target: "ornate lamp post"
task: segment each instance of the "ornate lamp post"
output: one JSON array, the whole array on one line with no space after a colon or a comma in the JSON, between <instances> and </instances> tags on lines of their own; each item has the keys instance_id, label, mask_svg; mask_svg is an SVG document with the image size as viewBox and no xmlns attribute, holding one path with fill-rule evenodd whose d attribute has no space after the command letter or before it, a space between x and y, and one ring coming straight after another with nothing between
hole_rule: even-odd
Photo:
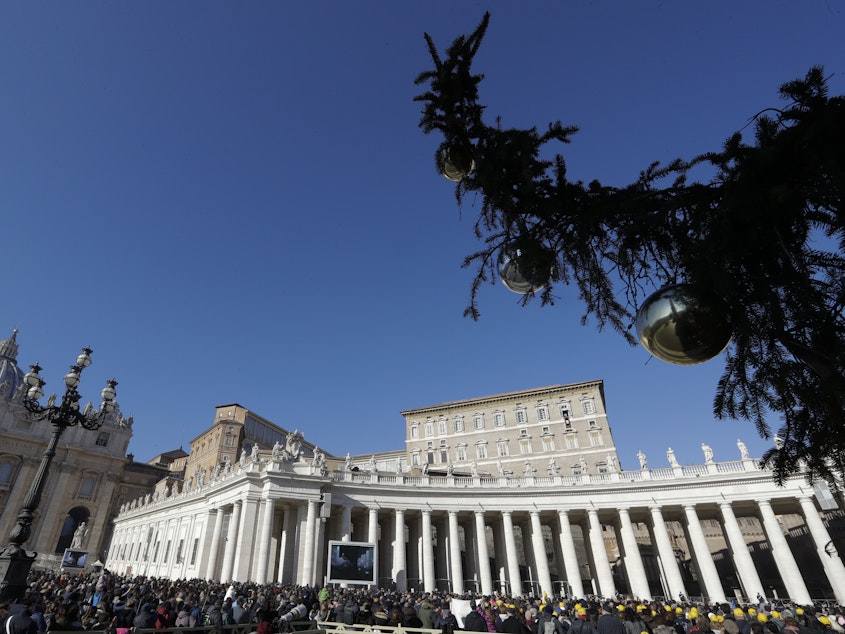
<instances>
[{"instance_id":1,"label":"ornate lamp post","mask_svg":"<svg viewBox=\"0 0 845 634\"><path fill-rule=\"evenodd\" d=\"M0 601L21 599L26 586L26 579L37 553L24 551L23 544L30 538L34 514L39 504L59 439L66 428L78 425L90 430L99 429L109 414L114 411L117 382L113 379L108 381L101 394L103 400L98 411L94 410L90 402L80 411L80 395L77 389L82 371L91 364L91 349L85 347L64 378L66 389L59 405L54 404L55 397L50 397L46 406L42 406L38 401L43 395L44 382L39 375L41 369L37 364L30 366L31 370L24 377L24 383L28 388L22 402L28 417L34 420L48 420L53 426L52 434L43 455L39 468L17 517L16 523L9 536L9 544L0 551Z\"/></svg>"}]
</instances>

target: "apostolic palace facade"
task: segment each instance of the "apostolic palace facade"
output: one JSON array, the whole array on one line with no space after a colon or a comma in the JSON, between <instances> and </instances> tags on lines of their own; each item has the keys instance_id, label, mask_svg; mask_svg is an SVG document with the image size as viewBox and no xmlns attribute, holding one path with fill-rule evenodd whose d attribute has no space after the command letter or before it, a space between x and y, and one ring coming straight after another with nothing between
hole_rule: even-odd
<instances>
[{"instance_id":1,"label":"apostolic palace facade","mask_svg":"<svg viewBox=\"0 0 845 634\"><path fill-rule=\"evenodd\" d=\"M621 470L606 414L603 382L592 381L506 393L405 411L406 443L404 450L363 456L335 456L312 445L298 430L289 431L235 403L216 407L214 422L176 459L143 470L129 457L108 456L98 432L81 431L66 443L53 468L69 476L51 493L50 511L36 518L32 548L58 553L84 515L94 530L86 545L115 573L163 577L313 584L325 582L329 540L376 543L376 583L401 590L582 596L703 597L717 601L761 596L805 603L829 597L845 605L845 568L836 548L842 538L843 516L828 488L795 476L779 488L739 441L736 459L718 463L705 445L702 465L682 466L668 452L669 467L654 468L640 451L638 470ZM22 433L14 383L17 348L14 335L0 344L0 466L0 527L8 533L37 457L38 440ZM119 417L107 433L121 439L131 436L131 421ZM141 472L160 476L146 488L139 486Z\"/></svg>"}]
</instances>

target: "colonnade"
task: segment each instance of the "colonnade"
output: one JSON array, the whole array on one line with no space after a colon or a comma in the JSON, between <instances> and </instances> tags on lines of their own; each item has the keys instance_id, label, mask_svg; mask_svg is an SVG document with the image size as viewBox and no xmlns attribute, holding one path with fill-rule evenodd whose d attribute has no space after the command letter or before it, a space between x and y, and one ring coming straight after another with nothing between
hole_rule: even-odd
<instances>
[{"instance_id":1,"label":"colonnade","mask_svg":"<svg viewBox=\"0 0 845 634\"><path fill-rule=\"evenodd\" d=\"M642 598L690 596L690 584L708 600L724 602L733 597L772 596L771 573L765 587L738 517L754 517L759 523L777 569L778 587L797 603L810 603L813 598L804 572L823 570L837 600L845 604L845 567L837 553L830 551L831 537L810 493L787 497L668 503L638 503L595 506L587 500L586 508L549 504L549 500L501 506L451 496L438 499L442 509L409 497L387 496L384 504L336 491L333 506L318 495L296 499L254 490L246 495L234 496L186 516L140 514L117 525L109 557L109 568L167 576L191 576L223 580L316 584L325 580L327 543L331 540L371 542L378 544L378 585L391 585L400 590L492 593L497 590L514 595L533 593L614 596L618 591ZM140 550L125 547L155 525L157 534L172 535L172 540L196 540L193 561L175 570L172 561L140 559ZM777 515L801 515L817 560L798 564ZM706 533L702 521L719 522L721 575L714 558L713 531ZM682 541L689 558L678 557Z\"/></svg>"}]
</instances>

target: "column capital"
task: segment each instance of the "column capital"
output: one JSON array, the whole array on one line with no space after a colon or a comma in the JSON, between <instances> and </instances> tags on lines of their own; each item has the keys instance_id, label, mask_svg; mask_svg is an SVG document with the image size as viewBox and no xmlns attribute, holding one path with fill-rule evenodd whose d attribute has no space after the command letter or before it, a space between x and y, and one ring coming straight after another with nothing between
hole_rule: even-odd
<instances>
[{"instance_id":1,"label":"column capital","mask_svg":"<svg viewBox=\"0 0 845 634\"><path fill-rule=\"evenodd\" d=\"M771 508L771 498L760 498L755 500L758 506L762 507L765 506Z\"/></svg>"},{"instance_id":2,"label":"column capital","mask_svg":"<svg viewBox=\"0 0 845 634\"><path fill-rule=\"evenodd\" d=\"M718 502L718 504L721 509L730 509L732 512L732 506L730 501L725 500Z\"/></svg>"},{"instance_id":3,"label":"column capital","mask_svg":"<svg viewBox=\"0 0 845 634\"><path fill-rule=\"evenodd\" d=\"M476 517L483 517L485 513L485 511L483 510L475 510L474 513Z\"/></svg>"},{"instance_id":4,"label":"column capital","mask_svg":"<svg viewBox=\"0 0 845 634\"><path fill-rule=\"evenodd\" d=\"M696 504L694 503L684 503L682 508L686 511L693 510L691 511L696 511Z\"/></svg>"}]
</instances>

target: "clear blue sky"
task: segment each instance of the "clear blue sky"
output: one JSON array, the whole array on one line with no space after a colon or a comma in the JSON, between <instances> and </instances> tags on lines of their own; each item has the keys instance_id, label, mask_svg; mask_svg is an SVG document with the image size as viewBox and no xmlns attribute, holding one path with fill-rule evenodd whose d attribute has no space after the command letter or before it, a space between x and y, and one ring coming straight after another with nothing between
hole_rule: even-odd
<instances>
[{"instance_id":1,"label":"clear blue sky","mask_svg":"<svg viewBox=\"0 0 845 634\"><path fill-rule=\"evenodd\" d=\"M421 134L413 78L430 64L422 33L428 31L443 48L458 34L470 32L489 8L493 18L475 68L488 76L480 89L491 117L501 113L505 125L528 126L559 118L582 129L565 151L571 176L623 185L650 163L714 149L758 111L779 104L778 86L824 64L834 93L845 93L844 4L835 1L663 2L236 2L151 0L131 2L8 2L0 4L0 194L3 285L0 337L19 327L20 365L41 361L47 392L62 390L61 376L84 344L95 350L80 391L95 401L105 379L116 375L122 411L136 418L131 450L140 461L187 443L212 422L215 405L236 401L339 456L404 447L403 409L545 385L605 379L609 419L624 468L635 468L637 449L647 452L651 466L666 466L665 449L672 446L682 464L702 463L701 442L712 444L718 461L737 458L736 438L742 438L756 457L769 447L747 422L713 420L712 399L721 361L683 369L651 360L642 348L629 348L618 335L578 325L582 309L572 288L559 287L556 307L524 307L500 284L482 289L480 323L462 318L472 274L459 264L475 248L473 199L459 213L451 185L434 171L433 154L439 139Z\"/></svg>"}]
</instances>

